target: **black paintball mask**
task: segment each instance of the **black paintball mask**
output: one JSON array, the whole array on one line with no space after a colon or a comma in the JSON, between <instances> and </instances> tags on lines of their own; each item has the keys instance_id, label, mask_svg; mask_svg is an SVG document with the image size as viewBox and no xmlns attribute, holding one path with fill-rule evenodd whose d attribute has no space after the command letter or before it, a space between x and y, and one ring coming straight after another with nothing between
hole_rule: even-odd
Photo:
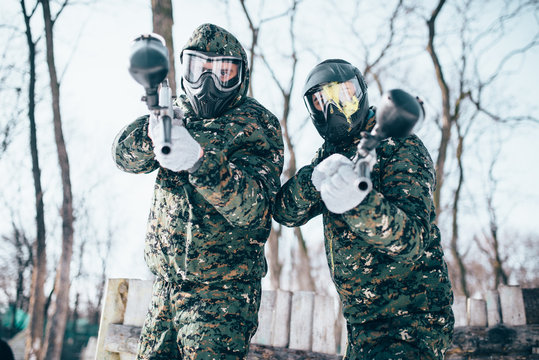
<instances>
[{"instance_id":1,"label":"black paintball mask","mask_svg":"<svg viewBox=\"0 0 539 360\"><path fill-rule=\"evenodd\" d=\"M366 83L360 71L355 67L346 61L338 59L329 59L315 66L308 76L304 88L304 101L309 112L314 125L319 133L326 141L336 144L346 144L351 142L355 137L359 137L360 132L366 124L369 108Z\"/></svg>"},{"instance_id":2,"label":"black paintball mask","mask_svg":"<svg viewBox=\"0 0 539 360\"><path fill-rule=\"evenodd\" d=\"M206 118L214 118L220 116L237 95L243 78L243 62L241 58L230 56L212 55L212 54L191 50L184 50L182 54L183 75L182 76L182 86L193 107L194 111L199 117Z\"/></svg>"}]
</instances>

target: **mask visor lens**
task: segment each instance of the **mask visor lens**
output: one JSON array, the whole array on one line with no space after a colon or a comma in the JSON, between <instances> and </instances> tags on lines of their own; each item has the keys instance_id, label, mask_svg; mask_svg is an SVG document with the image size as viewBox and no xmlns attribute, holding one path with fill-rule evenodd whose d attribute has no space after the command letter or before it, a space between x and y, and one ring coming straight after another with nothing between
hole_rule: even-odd
<instances>
[{"instance_id":1,"label":"mask visor lens","mask_svg":"<svg viewBox=\"0 0 539 360\"><path fill-rule=\"evenodd\" d=\"M327 111L330 104L332 104L349 119L359 108L359 104L364 94L357 79L355 77L347 81L339 83L335 82L330 82L319 87L309 95L310 99L307 99L309 104L309 111L322 112L327 119Z\"/></svg>"},{"instance_id":2,"label":"mask visor lens","mask_svg":"<svg viewBox=\"0 0 539 360\"><path fill-rule=\"evenodd\" d=\"M242 73L242 59L230 56L211 56L193 51L185 50L183 56L183 78L190 83L196 88L202 84L202 75L209 74L214 78L216 85L221 91L225 91L235 89L241 83Z\"/></svg>"}]
</instances>

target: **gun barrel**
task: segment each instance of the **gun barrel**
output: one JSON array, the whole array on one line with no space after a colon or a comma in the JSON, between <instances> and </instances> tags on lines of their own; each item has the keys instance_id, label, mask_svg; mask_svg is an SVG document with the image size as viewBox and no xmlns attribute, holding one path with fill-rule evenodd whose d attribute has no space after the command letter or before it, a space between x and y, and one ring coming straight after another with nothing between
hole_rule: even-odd
<instances>
[{"instance_id":1,"label":"gun barrel","mask_svg":"<svg viewBox=\"0 0 539 360\"><path fill-rule=\"evenodd\" d=\"M170 116L166 115L162 116L164 135L164 142L162 147L161 148L161 152L166 155L170 153L171 149L171 120Z\"/></svg>"},{"instance_id":2,"label":"gun barrel","mask_svg":"<svg viewBox=\"0 0 539 360\"><path fill-rule=\"evenodd\" d=\"M364 159L361 159L355 164L357 173L358 173L358 177L356 180L356 185L358 189L365 192L369 192L372 188L372 181L370 175L371 171L370 170L370 163Z\"/></svg>"}]
</instances>

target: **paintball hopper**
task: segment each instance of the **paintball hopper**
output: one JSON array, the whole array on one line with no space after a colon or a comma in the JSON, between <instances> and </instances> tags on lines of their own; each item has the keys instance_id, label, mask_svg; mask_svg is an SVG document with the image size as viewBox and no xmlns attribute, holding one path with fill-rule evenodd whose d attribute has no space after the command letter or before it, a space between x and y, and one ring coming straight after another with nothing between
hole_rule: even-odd
<instances>
[{"instance_id":1,"label":"paintball hopper","mask_svg":"<svg viewBox=\"0 0 539 360\"><path fill-rule=\"evenodd\" d=\"M423 107L417 98L412 96L408 93L400 89L393 89L383 95L381 104L377 113L377 117L378 131L388 137L405 137L410 134L412 129L418 121L422 119L424 115Z\"/></svg>"},{"instance_id":2,"label":"paintball hopper","mask_svg":"<svg viewBox=\"0 0 539 360\"><path fill-rule=\"evenodd\" d=\"M371 133L362 133L362 139L358 147L358 153L365 158L369 152L377 147L381 140L389 137L400 138L408 136L417 122L423 119L424 115L424 110L418 98L411 95L405 91L400 89L391 89L382 96L381 102L376 114L377 122Z\"/></svg>"},{"instance_id":3,"label":"paintball hopper","mask_svg":"<svg viewBox=\"0 0 539 360\"><path fill-rule=\"evenodd\" d=\"M383 95L380 105L377 111L377 123L370 133L362 132L362 138L357 148L357 153L353 160L358 175L357 186L360 190L368 192L372 189L372 182L370 176L371 167L376 160L370 152L379 145L381 141L389 137L400 138L408 136L416 123L424 117L424 110L419 99L400 89L392 89Z\"/></svg>"},{"instance_id":4,"label":"paintball hopper","mask_svg":"<svg viewBox=\"0 0 539 360\"><path fill-rule=\"evenodd\" d=\"M155 109L158 105L158 97L157 90L159 86L167 76L169 68L168 51L163 38L159 35L153 33L140 36L133 41L129 63L129 72L134 79L146 89L146 96L145 100L149 109Z\"/></svg>"}]
</instances>

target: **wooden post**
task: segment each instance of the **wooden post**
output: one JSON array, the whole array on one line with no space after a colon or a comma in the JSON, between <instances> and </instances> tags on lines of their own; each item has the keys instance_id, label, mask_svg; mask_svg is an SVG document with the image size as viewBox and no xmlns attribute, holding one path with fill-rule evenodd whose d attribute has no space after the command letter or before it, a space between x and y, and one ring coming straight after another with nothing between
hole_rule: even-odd
<instances>
[{"instance_id":1,"label":"wooden post","mask_svg":"<svg viewBox=\"0 0 539 360\"><path fill-rule=\"evenodd\" d=\"M153 291L153 281L151 280L129 279L129 290L123 323L125 325L130 325L142 327L146 318L151 300Z\"/></svg>"},{"instance_id":2,"label":"wooden post","mask_svg":"<svg viewBox=\"0 0 539 360\"><path fill-rule=\"evenodd\" d=\"M281 347L288 347L289 342L290 324L291 293L287 291L278 290L276 291L275 306L275 310L271 326L272 328L272 340L271 342L272 346Z\"/></svg>"},{"instance_id":3,"label":"wooden post","mask_svg":"<svg viewBox=\"0 0 539 360\"><path fill-rule=\"evenodd\" d=\"M487 327L487 316L486 301L479 299L468 299L469 303L469 320L470 318L469 325L472 326L476 326Z\"/></svg>"},{"instance_id":4,"label":"wooden post","mask_svg":"<svg viewBox=\"0 0 539 360\"><path fill-rule=\"evenodd\" d=\"M508 286L500 285L498 289L500 300L501 310L503 323L507 325L514 325L512 326L524 325L526 324L526 320L524 303L522 293L520 286Z\"/></svg>"},{"instance_id":5,"label":"wooden post","mask_svg":"<svg viewBox=\"0 0 539 360\"><path fill-rule=\"evenodd\" d=\"M275 308L276 295L276 291L271 290L262 291L261 298L261 302L259 311L258 316L258 322L259 322L257 331L250 341L253 343L264 345L271 345L272 337L272 331L273 315Z\"/></svg>"},{"instance_id":6,"label":"wooden post","mask_svg":"<svg viewBox=\"0 0 539 360\"><path fill-rule=\"evenodd\" d=\"M110 324L108 333L104 345L105 349L111 352L120 353L120 360L129 359L135 359L138 349L138 345L141 332L141 328L138 326L134 326L118 324Z\"/></svg>"},{"instance_id":7,"label":"wooden post","mask_svg":"<svg viewBox=\"0 0 539 360\"><path fill-rule=\"evenodd\" d=\"M336 322L335 303L333 297L327 296L315 295L314 302L313 322L312 343L312 351L329 354L336 354L336 349L335 326Z\"/></svg>"},{"instance_id":8,"label":"wooden post","mask_svg":"<svg viewBox=\"0 0 539 360\"><path fill-rule=\"evenodd\" d=\"M452 306L455 318L455 327L467 326L468 324L467 297L462 295L458 295L454 297L454 302Z\"/></svg>"},{"instance_id":9,"label":"wooden post","mask_svg":"<svg viewBox=\"0 0 539 360\"><path fill-rule=\"evenodd\" d=\"M96 355L96 360L120 360L120 356L119 354L106 351L104 347L105 339L108 333L108 329L110 324L123 322L129 288L129 281L126 279L108 279L103 304L98 335Z\"/></svg>"},{"instance_id":10,"label":"wooden post","mask_svg":"<svg viewBox=\"0 0 539 360\"><path fill-rule=\"evenodd\" d=\"M289 348L294 349L310 351L312 346L312 326L314 302L314 293L310 292L305 292L295 292L292 297L291 315L290 324L290 339Z\"/></svg>"},{"instance_id":11,"label":"wooden post","mask_svg":"<svg viewBox=\"0 0 539 360\"><path fill-rule=\"evenodd\" d=\"M487 314L488 326L491 327L501 324L501 318L499 298L498 292L495 290L488 291L486 296Z\"/></svg>"}]
</instances>

